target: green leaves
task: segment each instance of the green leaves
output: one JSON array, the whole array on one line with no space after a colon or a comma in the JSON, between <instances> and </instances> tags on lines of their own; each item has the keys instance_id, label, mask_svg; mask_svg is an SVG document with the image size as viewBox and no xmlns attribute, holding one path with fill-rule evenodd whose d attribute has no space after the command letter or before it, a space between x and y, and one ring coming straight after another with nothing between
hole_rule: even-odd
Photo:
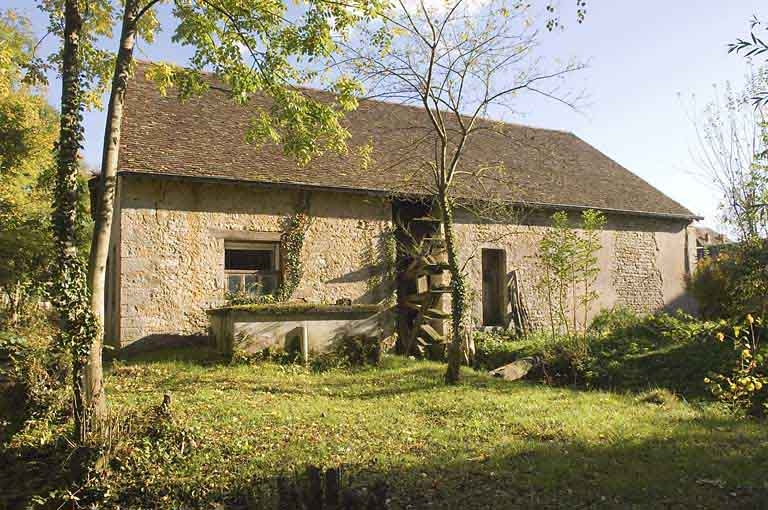
<instances>
[{"instance_id":1,"label":"green leaves","mask_svg":"<svg viewBox=\"0 0 768 510\"><path fill-rule=\"evenodd\" d=\"M762 22L755 16L751 22L751 30L749 39L737 39L735 43L728 43L728 53L742 54L745 58L750 59L754 57L761 57L768 53L768 44L761 38L756 35L755 31L762 26ZM767 104L768 104L768 90L760 90L751 98L756 109Z\"/></svg>"},{"instance_id":2,"label":"green leaves","mask_svg":"<svg viewBox=\"0 0 768 510\"><path fill-rule=\"evenodd\" d=\"M79 58L82 63L79 75L82 84L81 105L82 109L101 108L103 95L111 81L114 59L114 54L109 47L105 48L102 43L111 39L116 15L119 10L112 0L79 0L82 19L82 29L78 38L78 46ZM37 6L49 16L48 32L61 39L64 35L64 9L62 0L37 0ZM53 52L44 59L38 58L34 69L39 76L43 70L61 70L62 51Z\"/></svg>"},{"instance_id":3,"label":"green leaves","mask_svg":"<svg viewBox=\"0 0 768 510\"><path fill-rule=\"evenodd\" d=\"M582 329L586 329L590 306L599 296L592 286L600 271L596 254L601 248L600 233L607 222L602 212L593 210L582 210L580 225L572 226L566 211L560 211L553 214L551 224L540 240L537 255L541 272L541 278L538 285L539 291L546 296L549 309L549 316L553 333L556 328L565 327L567 334L574 333L580 328L577 318L577 311L580 307L583 314L581 325Z\"/></svg>"},{"instance_id":4,"label":"green leaves","mask_svg":"<svg viewBox=\"0 0 768 510\"><path fill-rule=\"evenodd\" d=\"M203 89L191 85L191 73L199 74L211 68L230 90L234 101L247 106L255 95L266 95L270 101L269 107L260 107L245 138L253 144L272 143L281 144L286 154L305 164L312 158L328 150L344 153L349 133L340 125L343 114L356 108L361 86L346 76L330 78L327 84L335 96L321 96L299 86L309 82L324 84L328 76L309 65L323 66L329 62L336 47L335 38L343 38L356 23L375 15L380 8L378 0L344 3L316 1L298 4L298 15L288 11L287 6L279 0L188 0L175 3L174 13L179 22L173 37L174 41L195 49L187 75L178 71L159 73L164 92L172 85L187 85L186 93L199 93Z\"/></svg>"},{"instance_id":5,"label":"green leaves","mask_svg":"<svg viewBox=\"0 0 768 510\"><path fill-rule=\"evenodd\" d=\"M8 296L14 296L14 300L25 300L40 289L46 276L52 248L49 217L50 191L46 188L44 180L53 163L53 147L58 133L56 111L46 103L42 90L25 82L25 72L31 60L32 37L27 20L9 11L0 18L0 289Z\"/></svg>"}]
</instances>

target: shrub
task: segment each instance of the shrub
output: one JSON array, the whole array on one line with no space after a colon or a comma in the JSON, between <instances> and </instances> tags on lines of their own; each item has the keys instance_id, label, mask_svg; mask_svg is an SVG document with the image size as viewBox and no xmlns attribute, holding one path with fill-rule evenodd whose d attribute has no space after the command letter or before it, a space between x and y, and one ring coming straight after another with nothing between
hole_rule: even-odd
<instances>
[{"instance_id":1,"label":"shrub","mask_svg":"<svg viewBox=\"0 0 768 510\"><path fill-rule=\"evenodd\" d=\"M768 245L766 240L755 239L745 241L721 253L716 257L704 259L697 264L697 268L689 286L691 293L696 299L703 317L710 319L743 317L746 313L755 313L763 317L768 311Z\"/></svg>"},{"instance_id":2,"label":"shrub","mask_svg":"<svg viewBox=\"0 0 768 510\"><path fill-rule=\"evenodd\" d=\"M603 309L594 316L588 330L590 334L600 337L608 336L618 331L627 331L638 326L642 322L643 318L638 314L627 307L618 306L610 309Z\"/></svg>"},{"instance_id":3,"label":"shrub","mask_svg":"<svg viewBox=\"0 0 768 510\"><path fill-rule=\"evenodd\" d=\"M711 333L712 329L716 327L716 323L712 322L699 320L694 317L679 310L672 314L662 312L647 316L641 324L650 334L655 335L657 340L663 340L667 343L683 343L698 339L702 339Z\"/></svg>"},{"instance_id":4,"label":"shrub","mask_svg":"<svg viewBox=\"0 0 768 510\"><path fill-rule=\"evenodd\" d=\"M491 370L525 357L538 357L541 361L541 368L528 376L540 377L550 384L562 384L579 382L582 378L582 374L587 364L588 354L584 347L589 340L583 336L558 335L553 338L550 333L537 331L520 338L514 337L508 333L498 333L476 332L475 337L476 352L474 365L476 369Z\"/></svg>"},{"instance_id":5,"label":"shrub","mask_svg":"<svg viewBox=\"0 0 768 510\"><path fill-rule=\"evenodd\" d=\"M572 335L570 336L559 336L544 345L542 352L542 374L547 384L578 384L584 382L589 372L591 357L589 347L590 337L583 335Z\"/></svg>"},{"instance_id":6,"label":"shrub","mask_svg":"<svg viewBox=\"0 0 768 510\"><path fill-rule=\"evenodd\" d=\"M672 314L660 312L643 316L626 308L618 307L609 310L605 310L596 315L589 328L589 333L610 343L626 343L630 340L642 344L651 344L655 346L662 344L684 343L699 338L703 338L710 333L716 324L712 322L702 321L680 310L676 311Z\"/></svg>"},{"instance_id":7,"label":"shrub","mask_svg":"<svg viewBox=\"0 0 768 510\"><path fill-rule=\"evenodd\" d=\"M568 213L560 210L551 216L552 224L541 239L538 246L537 257L541 278L537 285L538 290L546 299L551 330L553 338L563 331L568 335L578 335L586 330L588 316L592 305L600 296L593 286L600 270L596 253L601 249L600 232L605 226L606 218L600 211L586 210L581 213L580 221L574 225L570 222Z\"/></svg>"},{"instance_id":8,"label":"shrub","mask_svg":"<svg viewBox=\"0 0 768 510\"><path fill-rule=\"evenodd\" d=\"M520 357L520 352L521 341L513 339L511 335L506 333L478 331L474 333L475 354L473 361L474 367L478 369L491 370L511 362Z\"/></svg>"},{"instance_id":9,"label":"shrub","mask_svg":"<svg viewBox=\"0 0 768 510\"><path fill-rule=\"evenodd\" d=\"M322 371L334 368L346 368L359 367L368 365L375 366L380 363L382 352L382 343L380 338L361 335L354 335L341 337L335 340L328 351L310 357L310 367L315 371Z\"/></svg>"},{"instance_id":10,"label":"shrub","mask_svg":"<svg viewBox=\"0 0 768 510\"><path fill-rule=\"evenodd\" d=\"M245 291L239 291L237 292L228 292L225 296L226 303L231 306L248 305L265 305L277 303L277 300L275 296L271 294L255 294Z\"/></svg>"},{"instance_id":11,"label":"shrub","mask_svg":"<svg viewBox=\"0 0 768 510\"><path fill-rule=\"evenodd\" d=\"M714 396L726 404L735 412L744 412L754 415L768 415L768 367L765 349L761 345L761 336L764 330L764 320L762 317L754 318L748 314L744 320L734 324L726 326L714 335L716 341L723 342L729 340L733 345L734 358L729 371L722 373L711 373L704 381Z\"/></svg>"},{"instance_id":12,"label":"shrub","mask_svg":"<svg viewBox=\"0 0 768 510\"><path fill-rule=\"evenodd\" d=\"M721 347L708 341L723 326L718 322L702 321L680 311L671 314L662 312L643 316L625 308L618 307L597 314L585 335L557 335L553 337L549 332L535 332L518 339L504 333L476 333L475 340L477 350L475 364L476 369L493 369L523 357L537 356L541 361L541 368L528 375L553 385L576 384L588 387L617 388L641 390L660 385L687 394L701 395L706 389L700 382L706 374L727 365L727 353Z\"/></svg>"},{"instance_id":13,"label":"shrub","mask_svg":"<svg viewBox=\"0 0 768 510\"><path fill-rule=\"evenodd\" d=\"M40 319L31 323L22 329L11 331L0 331L0 355L8 360L6 368L1 369L13 384L21 390L22 401L16 410L25 418L50 419L57 420L69 410L69 383L71 368L67 354L56 349L53 340L55 332L52 325L46 320Z\"/></svg>"}]
</instances>

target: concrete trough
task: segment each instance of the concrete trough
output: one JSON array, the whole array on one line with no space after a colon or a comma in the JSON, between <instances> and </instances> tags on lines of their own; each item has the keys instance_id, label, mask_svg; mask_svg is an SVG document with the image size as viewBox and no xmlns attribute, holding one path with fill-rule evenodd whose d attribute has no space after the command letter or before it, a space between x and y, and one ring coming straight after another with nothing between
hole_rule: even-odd
<instances>
[{"instance_id":1,"label":"concrete trough","mask_svg":"<svg viewBox=\"0 0 768 510\"><path fill-rule=\"evenodd\" d=\"M391 312L376 305L332 305L301 303L234 306L207 310L210 333L217 349L225 355L231 355L235 352L255 353L274 347L290 350L299 350L307 360L310 353L327 351L338 339L353 336L383 338L391 334L393 327Z\"/></svg>"}]
</instances>

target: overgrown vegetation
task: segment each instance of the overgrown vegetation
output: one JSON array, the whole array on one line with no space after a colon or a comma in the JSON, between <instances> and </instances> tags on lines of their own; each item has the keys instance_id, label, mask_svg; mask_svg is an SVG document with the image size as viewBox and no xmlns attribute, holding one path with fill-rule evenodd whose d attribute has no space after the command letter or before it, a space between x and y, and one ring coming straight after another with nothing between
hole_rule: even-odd
<instances>
[{"instance_id":1,"label":"overgrown vegetation","mask_svg":"<svg viewBox=\"0 0 768 510\"><path fill-rule=\"evenodd\" d=\"M222 310L238 310L271 315L306 314L341 313L361 313L372 314L382 311L381 305L372 304L355 304L343 305L301 302L292 302L282 303L276 302L274 303L261 303L234 305L223 308Z\"/></svg>"},{"instance_id":2,"label":"overgrown vegetation","mask_svg":"<svg viewBox=\"0 0 768 510\"><path fill-rule=\"evenodd\" d=\"M0 413L2 424L0 428L0 444L25 426L35 427L49 423L66 423L71 416L71 400L70 391L67 384L71 376L71 366L67 352L58 349L55 340L57 332L54 324L41 313L38 319L26 319L7 329L0 330L0 360L5 360L0 365L0 381L5 380L5 384L0 384Z\"/></svg>"},{"instance_id":3,"label":"overgrown vegetation","mask_svg":"<svg viewBox=\"0 0 768 510\"><path fill-rule=\"evenodd\" d=\"M311 219L308 213L308 206L302 208L284 222L283 233L281 237L280 247L282 274L275 295L276 301L288 301L300 284L303 274L302 251L305 238L310 225Z\"/></svg>"},{"instance_id":4,"label":"overgrown vegetation","mask_svg":"<svg viewBox=\"0 0 768 510\"><path fill-rule=\"evenodd\" d=\"M747 315L743 323L734 325L729 328L724 328L726 332L720 331L716 334L716 339L721 342L725 342L727 338L733 345L732 365L723 373L714 373L705 379L713 395L729 405L734 412L745 412L752 415L768 415L768 364L766 364L766 350L761 344L761 339L764 329L763 319Z\"/></svg>"},{"instance_id":5,"label":"overgrown vegetation","mask_svg":"<svg viewBox=\"0 0 768 510\"><path fill-rule=\"evenodd\" d=\"M539 290L546 298L549 322L553 339L558 333L571 337L575 337L585 330L592 303L599 297L593 286L595 280L600 271L596 255L602 247L599 236L606 223L605 217L600 211L586 210L581 213L580 222L572 224L567 213L563 211L557 212L551 216L551 227L546 230L539 243L537 256L542 276L538 286Z\"/></svg>"},{"instance_id":6,"label":"overgrown vegetation","mask_svg":"<svg viewBox=\"0 0 768 510\"><path fill-rule=\"evenodd\" d=\"M100 504L104 507L144 508L217 507L273 508L277 475L289 476L309 464L325 467L343 466L344 476L356 485L382 479L390 485L391 508L485 508L497 506L557 508L565 501L575 507L622 507L697 506L703 508L759 508L768 456L763 445L767 438L764 424L735 420L711 406L687 403L663 389L652 388L635 394L578 391L523 382L507 384L465 369L460 386L442 384L443 364L385 356L380 367L315 373L307 366L265 364L235 366L215 363L214 354L198 349L170 351L114 364L105 378L113 410L120 409L109 448L109 461L99 465L105 470L85 483L67 479L66 471L54 470L49 477L47 466L61 466L73 450L57 438L67 424L38 423L16 438L3 453L4 475L0 480L0 505L18 509L40 498L49 507ZM171 393L170 417L159 413L164 392Z\"/></svg>"},{"instance_id":7,"label":"overgrown vegetation","mask_svg":"<svg viewBox=\"0 0 768 510\"><path fill-rule=\"evenodd\" d=\"M622 308L600 312L593 320L585 336L588 350L582 350L583 343L562 335L554 337L538 333L519 339L497 335L482 334L476 340L478 347L478 368L490 369L526 356L538 356L543 362L542 369L531 376L553 384L575 385L579 387L639 391L657 386L661 386L690 398L703 398L709 396L703 379L714 372L726 370L730 365L730 350L714 340L716 333L729 328L725 322L703 322L681 312L673 314L661 313L643 316Z\"/></svg>"},{"instance_id":8,"label":"overgrown vegetation","mask_svg":"<svg viewBox=\"0 0 768 510\"><path fill-rule=\"evenodd\" d=\"M705 317L711 319L743 317L749 312L763 317L768 311L768 245L764 239L750 238L728 248L715 257L708 257L698 262L694 275L690 283L690 291L699 304L701 314Z\"/></svg>"}]
</instances>

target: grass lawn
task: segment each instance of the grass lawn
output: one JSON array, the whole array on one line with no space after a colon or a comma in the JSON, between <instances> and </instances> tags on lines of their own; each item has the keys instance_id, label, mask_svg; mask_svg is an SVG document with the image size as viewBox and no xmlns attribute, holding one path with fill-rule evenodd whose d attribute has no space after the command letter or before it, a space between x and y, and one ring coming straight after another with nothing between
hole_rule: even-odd
<instances>
[{"instance_id":1,"label":"grass lawn","mask_svg":"<svg viewBox=\"0 0 768 510\"><path fill-rule=\"evenodd\" d=\"M636 508L768 508L768 428L764 422L733 420L710 405L644 395L554 388L527 382L504 383L465 369L462 384L449 388L442 383L443 364L386 357L382 367L353 371L333 371L317 374L299 367L268 364L231 366L206 362L207 352L184 350L164 359L137 359L111 367L107 381L111 405L143 412L160 401L165 390L173 394L173 417L195 432L187 451L147 463L141 485L154 493L189 500L233 500L233 494L252 493L239 501L252 500L259 484L307 465L342 466L354 484L384 479L390 486L393 508ZM123 480L119 486L129 487L132 482Z\"/></svg>"}]
</instances>

